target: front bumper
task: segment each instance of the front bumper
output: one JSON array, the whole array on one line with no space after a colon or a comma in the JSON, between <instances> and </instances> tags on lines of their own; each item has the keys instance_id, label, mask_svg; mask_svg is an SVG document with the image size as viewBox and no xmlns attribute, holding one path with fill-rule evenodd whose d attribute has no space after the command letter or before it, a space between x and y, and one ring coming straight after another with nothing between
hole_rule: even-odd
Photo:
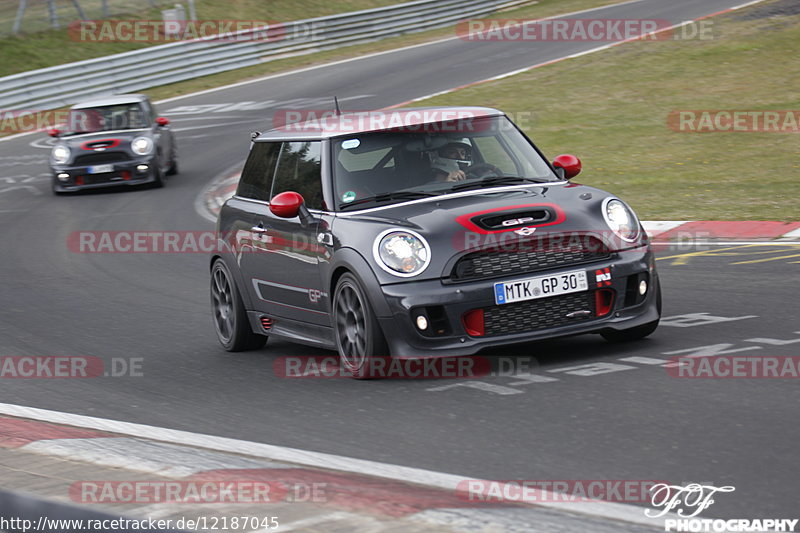
<instances>
[{"instance_id":1,"label":"front bumper","mask_svg":"<svg viewBox=\"0 0 800 533\"><path fill-rule=\"evenodd\" d=\"M658 320L660 312L656 301L659 284L652 251L645 247L615 253L607 260L545 271L460 283L444 283L440 280L411 282L382 285L381 290L391 312L390 316L378 317L392 353L398 356L438 356L471 355L485 348L521 343L549 338L632 328ZM582 292L496 306L494 294L494 284L571 271L586 269L589 290ZM482 335L470 334L464 322L465 313L478 309L491 310L495 315L499 306L510 321L504 319L501 324L511 324L504 333L502 325ZM598 290L604 291L603 296L614 295L606 314L598 315L603 309L594 305ZM443 332L423 334L415 324L416 315L425 314L431 330ZM526 330L523 322L533 314L553 316L545 320L536 317L538 324ZM646 280L648 289L644 296L637 296L635 292L642 278ZM611 275L610 280L597 281L596 273L607 268ZM569 318L566 314L579 311L577 317ZM435 317L427 316L434 310Z\"/></svg>"},{"instance_id":2,"label":"front bumper","mask_svg":"<svg viewBox=\"0 0 800 533\"><path fill-rule=\"evenodd\" d=\"M51 165L53 189L58 192L67 192L81 190L127 185L131 186L155 182L158 174L157 159L151 155L119 162L107 163L112 167L110 172L90 173L90 166L59 166ZM139 169L140 166L147 166L144 170Z\"/></svg>"}]
</instances>

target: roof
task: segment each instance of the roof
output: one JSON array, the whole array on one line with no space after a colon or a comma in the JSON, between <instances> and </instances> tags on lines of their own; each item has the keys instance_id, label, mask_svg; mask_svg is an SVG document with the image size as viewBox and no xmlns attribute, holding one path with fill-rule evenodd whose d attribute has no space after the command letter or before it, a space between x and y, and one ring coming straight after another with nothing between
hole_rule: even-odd
<instances>
[{"instance_id":1,"label":"roof","mask_svg":"<svg viewBox=\"0 0 800 533\"><path fill-rule=\"evenodd\" d=\"M414 132L417 126L455 121L461 119L471 119L505 115L497 109L482 107L423 107L393 109L370 111L344 112L337 117L333 109L324 111L316 110L278 111L273 118L273 123L276 127L258 136L257 141L293 140L316 140L363 133L390 130L402 127Z\"/></svg>"},{"instance_id":2,"label":"roof","mask_svg":"<svg viewBox=\"0 0 800 533\"><path fill-rule=\"evenodd\" d=\"M79 103L73 106L72 109L83 109L88 108L137 103L147 100L147 96L140 94L121 94L119 95L111 95L104 97L100 97Z\"/></svg>"}]
</instances>

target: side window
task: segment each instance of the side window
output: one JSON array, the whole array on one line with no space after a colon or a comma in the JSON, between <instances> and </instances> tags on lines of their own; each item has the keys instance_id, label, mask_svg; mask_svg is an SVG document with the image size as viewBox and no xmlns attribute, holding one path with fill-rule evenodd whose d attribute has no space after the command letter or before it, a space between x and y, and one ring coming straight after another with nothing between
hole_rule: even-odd
<instances>
[{"instance_id":1,"label":"side window","mask_svg":"<svg viewBox=\"0 0 800 533\"><path fill-rule=\"evenodd\" d=\"M275 165L281 148L281 143L254 142L252 146L237 189L237 195L263 201L269 201Z\"/></svg>"},{"instance_id":2,"label":"side window","mask_svg":"<svg viewBox=\"0 0 800 533\"><path fill-rule=\"evenodd\" d=\"M323 209L323 202L321 172L321 142L315 141L313 142L287 142L283 143L275 175L271 197L286 191L294 191L302 195L308 209Z\"/></svg>"}]
</instances>

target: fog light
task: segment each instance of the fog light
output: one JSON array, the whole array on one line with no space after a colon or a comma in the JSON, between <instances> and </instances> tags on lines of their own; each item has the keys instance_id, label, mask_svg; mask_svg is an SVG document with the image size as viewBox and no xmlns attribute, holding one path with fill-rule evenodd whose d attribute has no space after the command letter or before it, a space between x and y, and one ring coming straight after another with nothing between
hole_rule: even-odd
<instances>
[{"instance_id":1,"label":"fog light","mask_svg":"<svg viewBox=\"0 0 800 533\"><path fill-rule=\"evenodd\" d=\"M416 319L416 324L418 328L418 329L423 331L427 329L428 325L428 322L425 316L421 315L418 315Z\"/></svg>"},{"instance_id":2,"label":"fog light","mask_svg":"<svg viewBox=\"0 0 800 533\"><path fill-rule=\"evenodd\" d=\"M643 296L647 291L647 282L644 280L642 280L639 285L639 294Z\"/></svg>"},{"instance_id":3,"label":"fog light","mask_svg":"<svg viewBox=\"0 0 800 533\"><path fill-rule=\"evenodd\" d=\"M136 169L139 171L143 172L148 170L149 168L149 166L144 164L139 164L141 165L137 165Z\"/></svg>"},{"instance_id":4,"label":"fog light","mask_svg":"<svg viewBox=\"0 0 800 533\"><path fill-rule=\"evenodd\" d=\"M57 176L58 179L62 181L66 181L70 178L69 174L65 173L59 173Z\"/></svg>"}]
</instances>

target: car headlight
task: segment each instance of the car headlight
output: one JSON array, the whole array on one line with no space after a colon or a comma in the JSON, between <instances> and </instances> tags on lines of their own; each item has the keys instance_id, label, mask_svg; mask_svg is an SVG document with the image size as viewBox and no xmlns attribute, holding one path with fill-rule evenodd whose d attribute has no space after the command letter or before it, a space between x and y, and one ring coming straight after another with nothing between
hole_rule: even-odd
<instances>
[{"instance_id":1,"label":"car headlight","mask_svg":"<svg viewBox=\"0 0 800 533\"><path fill-rule=\"evenodd\" d=\"M138 137L133 140L131 144L131 148L134 153L138 155L146 155L150 153L153 147L153 143L151 139L147 137Z\"/></svg>"},{"instance_id":2,"label":"car headlight","mask_svg":"<svg viewBox=\"0 0 800 533\"><path fill-rule=\"evenodd\" d=\"M625 203L620 200L612 198L607 198L604 202L602 208L603 215L607 224L616 235L623 240L629 242L633 242L639 237L640 229L640 225L636 216L630 208Z\"/></svg>"},{"instance_id":3,"label":"car headlight","mask_svg":"<svg viewBox=\"0 0 800 533\"><path fill-rule=\"evenodd\" d=\"M402 277L410 277L420 274L428 265L430 261L430 247L422 236L412 231L406 230L388 230L379 235L375 240L374 257L379 266L384 270L394 275Z\"/></svg>"},{"instance_id":4,"label":"car headlight","mask_svg":"<svg viewBox=\"0 0 800 533\"><path fill-rule=\"evenodd\" d=\"M53 161L58 164L66 164L70 157L70 150L67 146L63 145L57 145L52 149L51 156Z\"/></svg>"}]
</instances>

